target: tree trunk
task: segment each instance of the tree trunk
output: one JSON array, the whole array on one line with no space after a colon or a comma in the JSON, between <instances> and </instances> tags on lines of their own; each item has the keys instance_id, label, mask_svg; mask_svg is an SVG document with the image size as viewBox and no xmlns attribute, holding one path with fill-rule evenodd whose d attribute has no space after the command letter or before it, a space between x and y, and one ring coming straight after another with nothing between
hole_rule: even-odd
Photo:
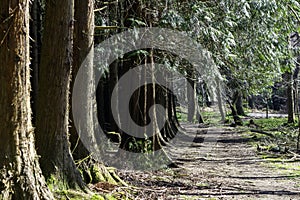
<instances>
[{"instance_id":1,"label":"tree trunk","mask_svg":"<svg viewBox=\"0 0 300 200\"><path fill-rule=\"evenodd\" d=\"M217 79L217 97L219 110L221 117L221 121L224 122L226 117L225 114L225 112L223 106L223 100L222 95L221 84L219 79Z\"/></svg>"},{"instance_id":2,"label":"tree trunk","mask_svg":"<svg viewBox=\"0 0 300 200\"><path fill-rule=\"evenodd\" d=\"M196 97L195 88L194 73L193 69L189 69L190 68L186 69L188 78L187 76L186 86L187 92L188 110L188 114L187 118L188 122L193 122L194 117L195 113L195 101Z\"/></svg>"},{"instance_id":3,"label":"tree trunk","mask_svg":"<svg viewBox=\"0 0 300 200\"><path fill-rule=\"evenodd\" d=\"M254 95L249 95L248 98L248 105L251 109L255 109L254 100Z\"/></svg>"},{"instance_id":4,"label":"tree trunk","mask_svg":"<svg viewBox=\"0 0 300 200\"><path fill-rule=\"evenodd\" d=\"M228 102L228 103L230 107L234 121L235 125L243 125L243 123L241 119L238 114L237 108L236 107L236 103L238 96L238 92L235 92L233 96L233 98L232 103L229 99Z\"/></svg>"},{"instance_id":5,"label":"tree trunk","mask_svg":"<svg viewBox=\"0 0 300 200\"><path fill-rule=\"evenodd\" d=\"M41 36L40 31L42 30L41 23L41 4L40 0L34 0L32 3L30 10L30 14L31 18L30 23L30 36L33 40L30 40L30 49L31 65L30 63L31 71L31 86L32 84L31 97L32 95L31 101L33 124L35 127L36 113L36 106L38 86L38 69L40 62L40 54L41 40Z\"/></svg>"},{"instance_id":6,"label":"tree trunk","mask_svg":"<svg viewBox=\"0 0 300 200\"><path fill-rule=\"evenodd\" d=\"M20 200L41 199L53 199L52 193L48 190L39 165L34 143L34 133L31 121L30 94L30 74L29 65L30 61L29 54L29 0L23 0L15 1L5 0L0 3L0 36L1 40L0 49L0 58L1 62L0 69L0 120L2 125L0 127L0 186L0 199L16 199Z\"/></svg>"},{"instance_id":7,"label":"tree trunk","mask_svg":"<svg viewBox=\"0 0 300 200\"><path fill-rule=\"evenodd\" d=\"M39 83L37 115L37 121L36 126L37 134L36 143L38 148L38 152L41 156L40 162L43 173L46 178L54 177L62 183L59 186L76 188L78 186L85 188L78 170L77 170L70 151L69 138L69 101L72 55L73 24L74 6L73 0L48 0L46 3L46 10L43 35L41 58L41 63L39 71Z\"/></svg>"},{"instance_id":8,"label":"tree trunk","mask_svg":"<svg viewBox=\"0 0 300 200\"><path fill-rule=\"evenodd\" d=\"M118 87L115 88L118 81L118 66L119 62L117 61L116 61L110 65L109 68L109 94L112 94L114 90L115 89L116 91L114 98L111 98L108 106L111 107L111 105L115 105L117 110L119 105L118 100ZM110 112L109 116L110 126L110 131L115 131L119 132L118 129L117 123L120 121L119 116L116 119L114 118L112 113Z\"/></svg>"},{"instance_id":9,"label":"tree trunk","mask_svg":"<svg viewBox=\"0 0 300 200\"><path fill-rule=\"evenodd\" d=\"M295 119L294 108L294 102L293 85L293 80L292 73L286 73L285 76L286 76L287 86L287 103L288 119L288 123L294 123Z\"/></svg>"},{"instance_id":10,"label":"tree trunk","mask_svg":"<svg viewBox=\"0 0 300 200\"><path fill-rule=\"evenodd\" d=\"M297 64L296 62L296 67L293 73L293 81L294 97L294 110L296 115L299 115L299 100L298 96L299 98L298 89L298 80L299 72L300 68L298 63ZM299 58L298 60L297 58L297 62L298 62Z\"/></svg>"},{"instance_id":11,"label":"tree trunk","mask_svg":"<svg viewBox=\"0 0 300 200\"><path fill-rule=\"evenodd\" d=\"M244 108L243 107L242 94L239 90L236 95L237 95L235 101L234 99L236 108L237 111L237 114L241 116L245 116Z\"/></svg>"},{"instance_id":12,"label":"tree trunk","mask_svg":"<svg viewBox=\"0 0 300 200\"><path fill-rule=\"evenodd\" d=\"M83 107L87 110L84 114L80 113L81 120L74 121L73 115L74 113L70 116L71 121L70 134L70 140L73 152L72 152L75 159L82 159L87 157L90 153L84 145L80 139L78 133L83 133L87 134L90 139L93 135L94 125L97 122L93 118L94 107L96 100L92 98L95 91L96 90L93 66L94 40L93 42L94 30L94 4L92 0L83 1L81 0L75 0L74 24L73 61L71 89L71 93L73 94L73 88L76 77L78 79L77 74L81 66L84 73L84 75L80 81L79 90L78 96L76 97L73 96L74 100ZM75 128L75 122L77 126Z\"/></svg>"}]
</instances>

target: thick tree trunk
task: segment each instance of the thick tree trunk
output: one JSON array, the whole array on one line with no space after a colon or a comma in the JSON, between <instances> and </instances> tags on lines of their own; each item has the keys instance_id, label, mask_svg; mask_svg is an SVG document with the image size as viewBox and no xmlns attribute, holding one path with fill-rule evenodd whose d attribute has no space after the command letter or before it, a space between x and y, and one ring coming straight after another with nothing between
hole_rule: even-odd
<instances>
[{"instance_id":1,"label":"thick tree trunk","mask_svg":"<svg viewBox=\"0 0 300 200\"><path fill-rule=\"evenodd\" d=\"M1 123L0 130L0 199L15 199L19 200L42 199L53 199L52 195L48 190L40 168L38 162L34 142L34 133L31 121L30 94L29 45L29 0L23 0L15 1L5 0L0 3L0 36L1 40L0 49L0 58L1 62L0 69L0 119Z\"/></svg>"},{"instance_id":2,"label":"thick tree trunk","mask_svg":"<svg viewBox=\"0 0 300 200\"><path fill-rule=\"evenodd\" d=\"M69 100L72 56L73 20L73 14L74 4L72 0L48 0L46 6L46 10L43 34L43 38L41 58L41 63L39 71L39 84L36 131L37 130L36 144L38 148L38 152L41 156L40 163L44 174L47 179L52 176L56 176L56 180L61 180L61 185L74 188L78 186L84 187L79 171L77 170L70 151L69 138Z\"/></svg>"}]
</instances>

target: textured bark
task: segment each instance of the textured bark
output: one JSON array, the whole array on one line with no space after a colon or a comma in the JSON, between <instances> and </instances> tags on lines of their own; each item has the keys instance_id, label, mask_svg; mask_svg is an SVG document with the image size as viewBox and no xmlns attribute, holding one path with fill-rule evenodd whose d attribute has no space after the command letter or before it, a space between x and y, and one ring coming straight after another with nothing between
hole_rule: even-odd
<instances>
[{"instance_id":1,"label":"textured bark","mask_svg":"<svg viewBox=\"0 0 300 200\"><path fill-rule=\"evenodd\" d=\"M195 88L195 82L192 78L188 78L187 81L187 92L188 108L188 115L187 119L189 122L193 122L196 109L194 108L196 108L195 101L196 97Z\"/></svg>"},{"instance_id":2,"label":"textured bark","mask_svg":"<svg viewBox=\"0 0 300 200\"><path fill-rule=\"evenodd\" d=\"M287 103L288 119L288 123L294 123L295 119L294 104L294 99L293 84L293 80L292 73L286 73L285 76L287 83Z\"/></svg>"},{"instance_id":3,"label":"textured bark","mask_svg":"<svg viewBox=\"0 0 300 200\"><path fill-rule=\"evenodd\" d=\"M37 122L36 124L38 152L41 156L40 162L43 173L47 179L54 175L66 187L70 187L74 188L78 186L84 187L79 171L77 170L70 151L70 147L68 139L69 113L69 100L71 72L72 54L73 22L73 11L74 5L72 0L50 0L46 2L46 10L43 34L41 58L41 63L39 71L39 86L37 108Z\"/></svg>"},{"instance_id":4,"label":"textured bark","mask_svg":"<svg viewBox=\"0 0 300 200\"><path fill-rule=\"evenodd\" d=\"M90 138L93 134L93 128L95 122L93 118L93 111L96 100L92 97L95 91L94 74L93 68L94 38L94 5L93 0L81 1L83 0L75 0L74 27L74 39L73 64L72 75L71 90L73 90L74 83L78 72L81 66L84 72L83 80L80 80L80 92L79 96L74 99L80 103L82 108L83 106L86 110L85 115L81 118L85 120L78 121L74 121L73 115L70 116L71 120L70 139L72 146L73 151L73 155L75 159L81 159L87 157L89 153L88 151L79 138L79 133L83 133L88 134ZM75 129L75 122L77 126Z\"/></svg>"},{"instance_id":5,"label":"textured bark","mask_svg":"<svg viewBox=\"0 0 300 200\"><path fill-rule=\"evenodd\" d=\"M0 3L0 58L1 62L0 69L0 119L1 123L0 130L0 189L0 199L16 199L20 200L41 199L53 199L52 195L47 188L38 163L34 142L34 131L31 121L30 95L29 44L29 0L21 0L15 1L5 0Z\"/></svg>"}]
</instances>

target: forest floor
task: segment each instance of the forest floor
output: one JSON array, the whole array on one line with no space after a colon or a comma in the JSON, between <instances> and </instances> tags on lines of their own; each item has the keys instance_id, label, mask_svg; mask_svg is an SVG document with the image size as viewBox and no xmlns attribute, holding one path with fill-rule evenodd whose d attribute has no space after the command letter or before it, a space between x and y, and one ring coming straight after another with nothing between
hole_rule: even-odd
<instances>
[{"instance_id":1,"label":"forest floor","mask_svg":"<svg viewBox=\"0 0 300 200\"><path fill-rule=\"evenodd\" d=\"M135 186L134 193L136 199L243 199L266 199L271 200L300 199L300 163L293 160L285 160L288 164L294 166L287 171L280 165L283 161L278 164L264 159L258 153L256 147L249 144L251 137L244 132L232 127L220 127L207 128L194 125L184 124L188 134L197 134L192 144L185 148L182 148L172 157L179 167L175 168L169 168L153 171L139 171L119 170L118 175L129 184Z\"/></svg>"}]
</instances>

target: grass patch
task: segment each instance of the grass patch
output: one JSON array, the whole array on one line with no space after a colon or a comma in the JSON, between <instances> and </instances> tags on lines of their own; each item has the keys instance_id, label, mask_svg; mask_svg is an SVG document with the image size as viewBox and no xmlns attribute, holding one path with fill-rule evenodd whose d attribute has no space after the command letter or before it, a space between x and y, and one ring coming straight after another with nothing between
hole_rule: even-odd
<instances>
[{"instance_id":1,"label":"grass patch","mask_svg":"<svg viewBox=\"0 0 300 200\"><path fill-rule=\"evenodd\" d=\"M296 146L298 131L298 126L295 124L287 124L287 118L271 118L267 119L254 119L254 123L258 126L254 128L249 127L247 131L245 131L245 138L250 136L253 140L251 142L252 145L257 146L259 150L275 152L282 153L286 152L288 150L296 151ZM249 129L255 129L264 131L273 135L274 138L268 136L264 134L251 132ZM245 123L245 129L249 123Z\"/></svg>"},{"instance_id":2,"label":"grass patch","mask_svg":"<svg viewBox=\"0 0 300 200\"><path fill-rule=\"evenodd\" d=\"M249 129L244 134L245 137L252 137L250 144L257 148L257 152L260 157L266 161L264 164L265 165L272 168L280 173L292 178L300 177L300 162L291 159L292 156L288 153L290 151L296 151L296 145L298 130L297 124L287 124L287 118L272 118L266 119L260 118L262 119L254 119L255 124L259 125L255 128L273 134L274 138L263 134L250 132ZM244 127L246 128L247 124L246 122Z\"/></svg>"},{"instance_id":3,"label":"grass patch","mask_svg":"<svg viewBox=\"0 0 300 200\"><path fill-rule=\"evenodd\" d=\"M267 166L272 168L279 172L280 173L288 176L291 178L295 178L300 177L300 162L291 161L287 159L279 158L268 158L266 159L267 163Z\"/></svg>"},{"instance_id":4,"label":"grass patch","mask_svg":"<svg viewBox=\"0 0 300 200\"><path fill-rule=\"evenodd\" d=\"M290 125L288 126L286 125L287 121L287 118L267 118L269 119L263 118L259 118L261 119L256 119L254 120L255 122L258 126L260 128L263 130L270 130L281 129L285 127L294 127L294 125Z\"/></svg>"},{"instance_id":5,"label":"grass patch","mask_svg":"<svg viewBox=\"0 0 300 200\"><path fill-rule=\"evenodd\" d=\"M216 125L220 124L221 118L220 112L216 111L216 108L211 107L207 107L205 108L201 108L200 113L203 118L204 122L209 124ZM177 112L176 113L177 118L179 122L187 122L188 112L187 108L183 107L176 107ZM196 112L193 119L193 123L198 123L198 119L196 119Z\"/></svg>"}]
</instances>

